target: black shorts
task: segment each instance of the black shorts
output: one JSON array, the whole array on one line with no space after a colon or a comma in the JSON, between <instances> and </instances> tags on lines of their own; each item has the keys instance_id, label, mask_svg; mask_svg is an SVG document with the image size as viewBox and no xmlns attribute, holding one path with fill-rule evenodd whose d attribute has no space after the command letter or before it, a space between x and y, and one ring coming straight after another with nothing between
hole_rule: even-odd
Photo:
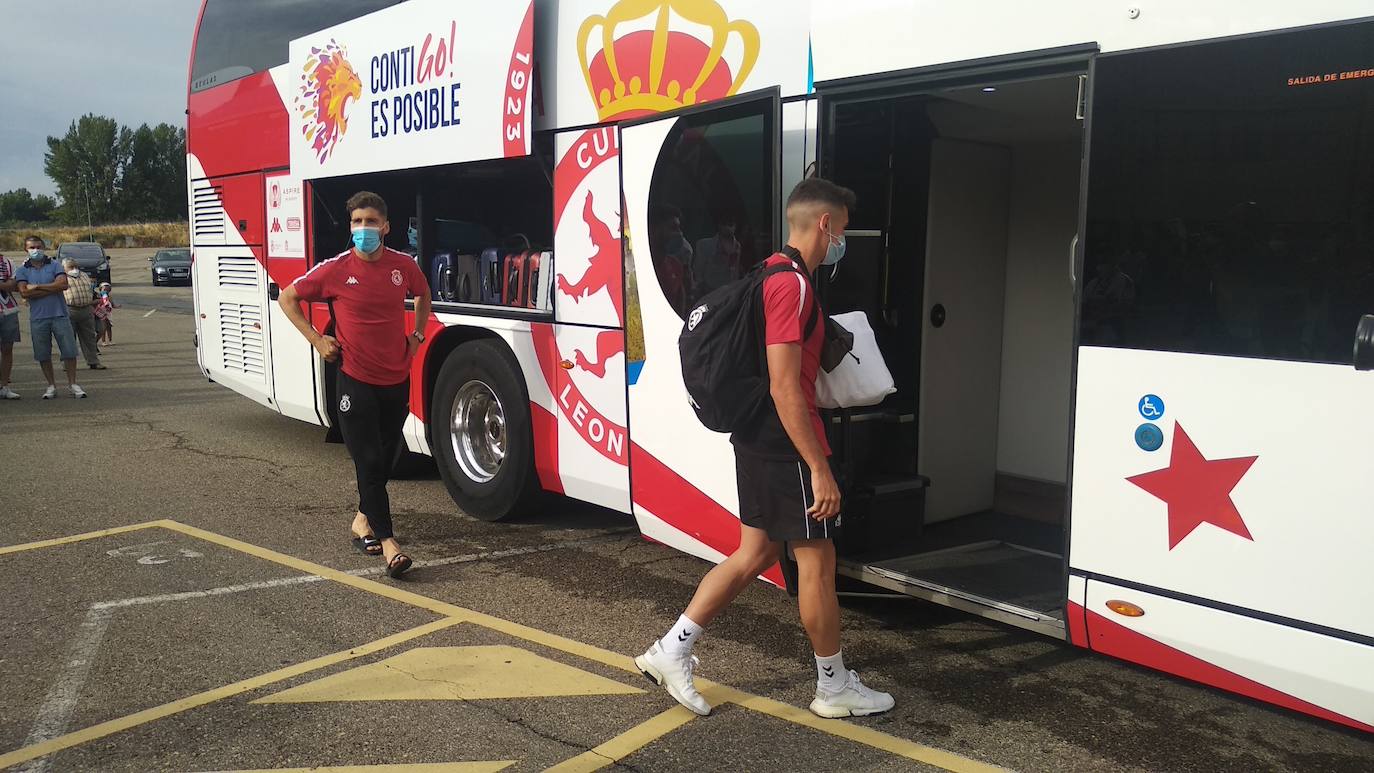
<instances>
[{"instance_id":1,"label":"black shorts","mask_svg":"<svg viewBox=\"0 0 1374 773\"><path fill-rule=\"evenodd\" d=\"M818 521L806 513L814 502L810 469L803 461L782 461L769 459L742 452L736 452L737 482L741 520L745 525L765 531L770 539L777 542L836 538L841 523L839 515L825 521Z\"/></svg>"}]
</instances>

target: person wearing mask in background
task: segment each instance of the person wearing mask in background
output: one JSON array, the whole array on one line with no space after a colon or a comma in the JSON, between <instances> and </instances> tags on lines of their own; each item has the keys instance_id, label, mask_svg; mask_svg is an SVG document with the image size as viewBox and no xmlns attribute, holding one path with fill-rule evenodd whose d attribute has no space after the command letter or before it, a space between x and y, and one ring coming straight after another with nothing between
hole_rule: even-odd
<instances>
[{"instance_id":1,"label":"person wearing mask in background","mask_svg":"<svg viewBox=\"0 0 1374 773\"><path fill-rule=\"evenodd\" d=\"M21 340L19 321L19 304L16 296L18 289L13 262L0 255L0 399L15 400L20 399L20 395L9 387L12 370L14 345Z\"/></svg>"},{"instance_id":2,"label":"person wearing mask in background","mask_svg":"<svg viewBox=\"0 0 1374 773\"><path fill-rule=\"evenodd\" d=\"M327 362L341 360L337 378L338 422L356 472L359 503L351 528L354 545L367 555L384 555L389 577L400 578L412 565L412 559L403 553L394 535L387 483L403 442L402 431L409 409L411 363L425 337L424 331L430 315L431 297L428 282L412 257L382 245L390 229L386 202L375 193L359 192L347 201L354 248L317 265L281 293L279 303L284 313ZM321 335L305 317L300 302L331 302L338 337ZM407 294L415 298L415 328L407 333L405 319Z\"/></svg>"},{"instance_id":3,"label":"person wearing mask in background","mask_svg":"<svg viewBox=\"0 0 1374 773\"><path fill-rule=\"evenodd\" d=\"M70 393L77 398L84 398L88 395L76 382L77 341L69 318L64 294L68 286L68 278L59 264L44 253L45 242L37 236L28 236L24 242L29 258L16 273L19 294L30 303L30 328L34 357L39 364L48 385L41 399L52 399L57 395L52 359L52 341L56 339L66 374Z\"/></svg>"},{"instance_id":4,"label":"person wearing mask in background","mask_svg":"<svg viewBox=\"0 0 1374 773\"><path fill-rule=\"evenodd\" d=\"M762 287L763 331L771 401L753 426L730 436L736 451L736 474L741 523L739 548L705 575L684 613L666 634L633 662L648 678L663 686L681 705L703 716L712 708L695 687L692 676L697 661L690 651L705 627L761 574L780 559L783 543L791 548L797 562L800 617L815 656L817 679L811 712L826 718L873 715L893 708L893 696L865 687L856 672L845 669L840 644L840 614L835 582L836 560L835 539L842 498L829 463L830 451L816 401L816 382L825 335L823 322L806 335L807 320L814 307L819 320L825 319L809 279L821 265L834 266L845 254L845 230L856 199L852 191L814 177L798 184L789 197L786 210L789 233L786 247L765 261L765 266L794 264L798 270L769 275Z\"/></svg>"},{"instance_id":5,"label":"person wearing mask in background","mask_svg":"<svg viewBox=\"0 0 1374 773\"><path fill-rule=\"evenodd\" d=\"M113 328L112 321L112 314L119 306L112 301L111 292L111 285L103 282L99 287L96 294L96 302L93 308L93 314L97 321L98 339L97 343L107 346L113 346L112 333Z\"/></svg>"},{"instance_id":6,"label":"person wearing mask in background","mask_svg":"<svg viewBox=\"0 0 1374 773\"><path fill-rule=\"evenodd\" d=\"M107 367L101 363L99 349L97 343L97 328L93 308L97 301L96 292L90 279L82 272L74 259L66 258L61 262L67 276L68 286L64 293L70 320L89 368L93 370L103 370Z\"/></svg>"}]
</instances>

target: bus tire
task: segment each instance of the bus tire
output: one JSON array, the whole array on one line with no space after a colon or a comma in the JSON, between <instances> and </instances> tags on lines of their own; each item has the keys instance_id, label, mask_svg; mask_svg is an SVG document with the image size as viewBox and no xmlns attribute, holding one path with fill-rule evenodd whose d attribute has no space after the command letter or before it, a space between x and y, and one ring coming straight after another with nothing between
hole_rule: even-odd
<instances>
[{"instance_id":1,"label":"bus tire","mask_svg":"<svg viewBox=\"0 0 1374 773\"><path fill-rule=\"evenodd\" d=\"M438 374L430 411L431 447L441 476L454 502L467 514L484 521L498 521L533 510L541 494L534 465L533 435L526 387L508 351L499 341L480 339L461 344L446 359Z\"/></svg>"}]
</instances>

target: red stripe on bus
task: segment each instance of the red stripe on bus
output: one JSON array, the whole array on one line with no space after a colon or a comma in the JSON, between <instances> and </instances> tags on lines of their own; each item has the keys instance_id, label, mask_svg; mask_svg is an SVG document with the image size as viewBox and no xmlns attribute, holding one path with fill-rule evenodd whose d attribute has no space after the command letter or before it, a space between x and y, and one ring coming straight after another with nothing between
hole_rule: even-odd
<instances>
[{"instance_id":1,"label":"red stripe on bus","mask_svg":"<svg viewBox=\"0 0 1374 773\"><path fill-rule=\"evenodd\" d=\"M1151 638L1089 609L1086 615L1093 650L1236 693L1368 732L1374 732L1373 726L1301 699L1240 675Z\"/></svg>"},{"instance_id":2,"label":"red stripe on bus","mask_svg":"<svg viewBox=\"0 0 1374 773\"><path fill-rule=\"evenodd\" d=\"M737 517L632 441L631 448L632 490L635 503L641 505L673 528L727 556L738 550L740 542L740 522ZM781 587L784 583L779 566L775 565L762 574L764 578Z\"/></svg>"}]
</instances>

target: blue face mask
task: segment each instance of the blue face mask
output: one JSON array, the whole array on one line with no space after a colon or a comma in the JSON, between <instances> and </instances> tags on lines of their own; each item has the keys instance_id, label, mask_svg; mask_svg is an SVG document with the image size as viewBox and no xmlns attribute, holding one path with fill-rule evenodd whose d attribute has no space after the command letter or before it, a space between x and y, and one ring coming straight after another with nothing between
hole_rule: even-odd
<instances>
[{"instance_id":1,"label":"blue face mask","mask_svg":"<svg viewBox=\"0 0 1374 773\"><path fill-rule=\"evenodd\" d=\"M370 254L376 251L380 247L381 241L380 230L376 228L366 227L362 227L352 231L352 240L355 247L364 254Z\"/></svg>"},{"instance_id":2,"label":"blue face mask","mask_svg":"<svg viewBox=\"0 0 1374 773\"><path fill-rule=\"evenodd\" d=\"M825 257L822 264L829 267L837 264L844 258L846 251L846 239L844 235L836 236L832 234L827 229L827 234L830 238Z\"/></svg>"}]
</instances>

